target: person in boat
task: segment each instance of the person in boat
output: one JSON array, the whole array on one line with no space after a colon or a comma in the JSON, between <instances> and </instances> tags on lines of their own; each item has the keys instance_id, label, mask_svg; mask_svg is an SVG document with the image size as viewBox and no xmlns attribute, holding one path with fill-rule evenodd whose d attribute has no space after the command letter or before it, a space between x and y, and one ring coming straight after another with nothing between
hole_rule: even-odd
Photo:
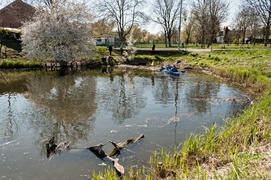
<instances>
[{"instance_id":1,"label":"person in boat","mask_svg":"<svg viewBox=\"0 0 271 180\"><path fill-rule=\"evenodd\" d=\"M167 65L166 68L167 70L171 70L171 66L169 65Z\"/></svg>"},{"instance_id":2,"label":"person in boat","mask_svg":"<svg viewBox=\"0 0 271 180\"><path fill-rule=\"evenodd\" d=\"M175 64L171 70L173 72L178 72L177 67L176 68Z\"/></svg>"}]
</instances>

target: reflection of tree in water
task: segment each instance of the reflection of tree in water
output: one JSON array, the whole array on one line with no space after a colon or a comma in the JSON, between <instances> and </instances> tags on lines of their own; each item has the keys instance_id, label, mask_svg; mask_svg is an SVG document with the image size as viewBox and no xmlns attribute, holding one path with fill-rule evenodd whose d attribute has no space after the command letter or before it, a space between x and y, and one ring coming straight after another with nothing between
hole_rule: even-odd
<instances>
[{"instance_id":1,"label":"reflection of tree in water","mask_svg":"<svg viewBox=\"0 0 271 180\"><path fill-rule=\"evenodd\" d=\"M113 81L107 85L107 89L110 89L110 91L103 92L109 94L103 94L102 96L105 101L105 109L112 112L113 113L113 117L117 122L122 123L125 119L130 118L137 114L140 110L141 109L145 107L146 103L146 98L143 97L144 89L144 83L148 83L150 82L145 82L149 80L150 79L139 78L141 79L134 79L133 76L125 76L125 74L122 74L118 76L115 76Z\"/></svg>"},{"instance_id":2,"label":"reflection of tree in water","mask_svg":"<svg viewBox=\"0 0 271 180\"><path fill-rule=\"evenodd\" d=\"M59 76L48 75L38 76L33 75L33 76L29 78L28 85L28 99L34 103L41 116L33 116L33 127L39 132L40 138L38 141L47 139L54 135L56 137L56 141L69 140L76 142L79 140L87 140L89 131L94 128L89 123L95 119L91 118L97 108L95 103L96 85L95 79L90 76L82 77L84 76L75 76L71 75Z\"/></svg>"},{"instance_id":3,"label":"reflection of tree in water","mask_svg":"<svg viewBox=\"0 0 271 180\"><path fill-rule=\"evenodd\" d=\"M248 95L243 95L239 94L239 96L233 97L223 101L227 101L228 105L228 109L226 114L229 116L237 116L241 113L242 113L243 110L250 105L251 101L250 97L246 96Z\"/></svg>"},{"instance_id":4,"label":"reflection of tree in water","mask_svg":"<svg viewBox=\"0 0 271 180\"><path fill-rule=\"evenodd\" d=\"M172 79L168 76L164 77L163 76L160 80L155 82L155 92L154 97L155 95L156 100L163 104L173 103L174 105L174 113L170 119L168 119L168 124L170 123L174 123L175 125L173 130L174 136L174 142L175 148L177 145L177 127L178 123L180 120L180 115L178 111L178 105L180 105L181 104L179 96L180 92L178 91L182 88L182 84L180 80L179 82L179 78L174 78Z\"/></svg>"},{"instance_id":5,"label":"reflection of tree in water","mask_svg":"<svg viewBox=\"0 0 271 180\"><path fill-rule=\"evenodd\" d=\"M13 113L12 109L11 94L8 94L8 110L7 112L5 125L1 125L4 126L5 126L4 133L4 138L7 138L7 140L13 140L14 136L17 134L18 130L18 125L13 115L14 111Z\"/></svg>"},{"instance_id":6,"label":"reflection of tree in water","mask_svg":"<svg viewBox=\"0 0 271 180\"><path fill-rule=\"evenodd\" d=\"M171 94L172 96L172 93L169 93L169 90L172 90L169 88L169 84L168 84L169 82L167 78L162 78L160 82L155 84L159 87L161 88L155 88L156 92L155 90L155 98L159 101L160 101L164 104L166 104L168 100L168 97L169 99Z\"/></svg>"},{"instance_id":7,"label":"reflection of tree in water","mask_svg":"<svg viewBox=\"0 0 271 180\"><path fill-rule=\"evenodd\" d=\"M180 88L181 90L181 86L182 84L180 83L178 78L176 79L169 79L169 77L168 76L164 76L166 77L162 77L159 81L156 81L155 86L155 95L154 95L157 101L159 101L163 104L168 104L169 101L171 101L171 104L174 100L174 103L178 103L179 99L178 97L176 101L176 94L178 94L179 93L175 91L179 91Z\"/></svg>"},{"instance_id":8,"label":"reflection of tree in water","mask_svg":"<svg viewBox=\"0 0 271 180\"><path fill-rule=\"evenodd\" d=\"M188 104L187 106L189 110L189 112L194 112L197 114L201 114L205 113L209 111L210 112L211 105L210 102L212 101L212 97L217 96L217 94L219 91L220 86L216 84L209 82L203 81L197 81L199 82L190 83L190 85L187 91L186 92L186 101Z\"/></svg>"}]
</instances>

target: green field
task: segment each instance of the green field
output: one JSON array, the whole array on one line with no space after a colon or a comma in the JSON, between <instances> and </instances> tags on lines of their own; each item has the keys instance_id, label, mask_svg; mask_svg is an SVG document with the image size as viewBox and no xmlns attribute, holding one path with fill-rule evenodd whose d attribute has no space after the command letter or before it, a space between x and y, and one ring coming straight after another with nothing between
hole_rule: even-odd
<instances>
[{"instance_id":1,"label":"green field","mask_svg":"<svg viewBox=\"0 0 271 180\"><path fill-rule=\"evenodd\" d=\"M266 48L263 44L254 44L256 45L250 44L238 44L240 45L234 44L213 44L209 47L206 46L205 48L210 49L239 49L243 50L250 49L271 49L271 47L269 44ZM200 49L201 47L201 45L199 44L183 44L183 47L181 43L180 48L184 48L188 50L191 48ZM151 48L152 46L152 44L150 43L135 43L135 46L138 48ZM157 49L158 48L165 48L165 44L163 43L155 43ZM170 48L178 48L178 44L174 43L173 42L172 47L167 47Z\"/></svg>"}]
</instances>

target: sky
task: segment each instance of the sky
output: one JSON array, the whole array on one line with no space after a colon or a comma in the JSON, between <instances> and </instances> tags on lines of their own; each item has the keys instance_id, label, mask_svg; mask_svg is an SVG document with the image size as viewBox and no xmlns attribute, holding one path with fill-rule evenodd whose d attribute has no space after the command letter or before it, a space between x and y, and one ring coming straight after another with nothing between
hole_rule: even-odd
<instances>
[{"instance_id":1,"label":"sky","mask_svg":"<svg viewBox=\"0 0 271 180\"><path fill-rule=\"evenodd\" d=\"M233 20L239 8L240 2L241 4L241 0L227 0L230 1L229 12L229 16L227 17L227 21L222 24L222 27L225 26L231 27ZM162 32L162 30L161 26L151 22L141 28L146 29L150 32L154 34L156 34L160 32ZM189 0L183 0L183 7L187 8L188 10L191 5L191 1L192 2L194 1ZM6 1L9 2L13 2L13 0L0 0L0 9L7 5ZM150 9L150 7L146 7L146 11L145 9L144 12L151 12ZM148 0L148 2L152 2L155 0ZM189 2L190 4L188 4Z\"/></svg>"},{"instance_id":2,"label":"sky","mask_svg":"<svg viewBox=\"0 0 271 180\"><path fill-rule=\"evenodd\" d=\"M222 24L226 25L224 26L228 25L226 26L231 26L231 25L234 20L233 20L237 13L239 8L240 8L241 0L231 0L230 2L229 11L229 15L226 22Z\"/></svg>"},{"instance_id":3,"label":"sky","mask_svg":"<svg viewBox=\"0 0 271 180\"><path fill-rule=\"evenodd\" d=\"M229 8L229 14L226 21L221 25L222 27L226 26L231 27L232 25L233 20L238 11L239 7L241 3L241 0L227 0L230 1ZM158 25L153 23L149 23L149 24L143 27L147 29L147 30L153 34L156 34L163 31L160 25ZM184 7L188 9L190 8L193 1L189 0L183 0L184 4L185 4ZM187 2L191 3L189 4L185 3Z\"/></svg>"}]
</instances>

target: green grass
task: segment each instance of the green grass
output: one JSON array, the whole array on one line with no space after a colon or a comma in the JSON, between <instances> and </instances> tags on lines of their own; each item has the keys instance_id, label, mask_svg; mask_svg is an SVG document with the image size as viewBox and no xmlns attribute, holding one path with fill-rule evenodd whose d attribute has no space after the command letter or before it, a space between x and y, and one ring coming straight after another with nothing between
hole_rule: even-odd
<instances>
[{"instance_id":1,"label":"green grass","mask_svg":"<svg viewBox=\"0 0 271 180\"><path fill-rule=\"evenodd\" d=\"M42 67L42 63L39 61L33 61L17 60L3 60L1 61L0 62L0 68L6 69L13 68L38 68Z\"/></svg>"},{"instance_id":2,"label":"green grass","mask_svg":"<svg viewBox=\"0 0 271 180\"><path fill-rule=\"evenodd\" d=\"M271 50L262 49L260 50L240 50L218 51L214 51L207 53L194 53L184 58L187 62L202 68L209 69L215 74L228 79L233 82L241 84L244 88L250 88L256 93L261 93L267 89L270 81L269 79L271 76L270 69L271 71L271 63L270 59L271 55Z\"/></svg>"}]
</instances>

